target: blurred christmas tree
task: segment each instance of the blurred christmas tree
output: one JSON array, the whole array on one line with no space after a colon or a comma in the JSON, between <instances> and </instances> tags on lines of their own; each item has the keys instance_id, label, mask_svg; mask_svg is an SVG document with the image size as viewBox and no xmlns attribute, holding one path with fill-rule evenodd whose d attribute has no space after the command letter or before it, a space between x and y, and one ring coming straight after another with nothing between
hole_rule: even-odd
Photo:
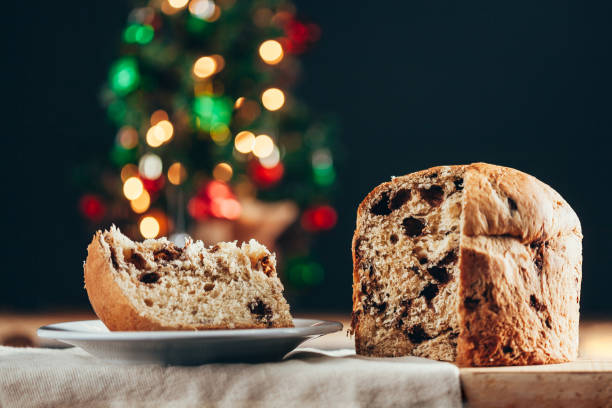
<instances>
[{"instance_id":1,"label":"blurred christmas tree","mask_svg":"<svg viewBox=\"0 0 612 408\"><path fill-rule=\"evenodd\" d=\"M80 211L94 224L117 223L129 236L150 238L167 235L178 241L187 233L208 242L254 238L280 251L286 260L289 283L298 288L316 285L323 280L323 270L309 252L309 240L313 233L332 228L336 222L336 212L330 204L330 196L335 180L334 145L329 124L311 119L307 108L290 93L301 70L297 56L307 50L319 37L319 27L296 18L295 6L284 0L237 1L233 0L157 0L137 7L130 14L122 38L120 57L112 64L102 98L109 118L119 129L110 156L113 168L90 165L89 172L80 172L87 193L81 198ZM93 173L98 177L83 176Z\"/></svg>"}]
</instances>

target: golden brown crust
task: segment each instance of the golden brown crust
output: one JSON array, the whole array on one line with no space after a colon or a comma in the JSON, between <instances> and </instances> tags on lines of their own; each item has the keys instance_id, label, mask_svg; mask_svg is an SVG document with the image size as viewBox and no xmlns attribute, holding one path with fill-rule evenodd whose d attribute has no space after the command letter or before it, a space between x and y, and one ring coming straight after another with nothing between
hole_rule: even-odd
<instances>
[{"instance_id":1,"label":"golden brown crust","mask_svg":"<svg viewBox=\"0 0 612 408\"><path fill-rule=\"evenodd\" d=\"M103 242L102 235L98 230L88 248L88 256L84 268L85 285L90 302L96 314L109 329L113 331L169 330L158 323L149 320L140 315L123 293L113 277L113 273L117 273L112 264L110 252L107 244Z\"/></svg>"},{"instance_id":2,"label":"golden brown crust","mask_svg":"<svg viewBox=\"0 0 612 408\"><path fill-rule=\"evenodd\" d=\"M168 326L140 314L123 292L112 275L120 272L115 269L111 258L110 247L103 239L102 232L98 230L88 248L88 255L84 267L84 275L85 287L91 304L96 314L110 331L156 331L179 330L218 330L229 329L225 326L197 325L176 325ZM251 325L238 324L232 329L243 329L277 327L293 327L277 323L270 326L264 323Z\"/></svg>"},{"instance_id":3,"label":"golden brown crust","mask_svg":"<svg viewBox=\"0 0 612 408\"><path fill-rule=\"evenodd\" d=\"M462 320L462 328L458 341L457 364L483 366L544 364L569 361L577 357L579 306L581 271L581 227L577 216L561 196L550 187L531 176L516 170L482 163L471 164L465 174L464 219L460 258L461 280L459 313Z\"/></svg>"},{"instance_id":4,"label":"golden brown crust","mask_svg":"<svg viewBox=\"0 0 612 408\"><path fill-rule=\"evenodd\" d=\"M544 240L563 232L575 230L580 235L580 223L575 213L560 195L550 187L534 177L514 169L482 163L468 165L464 181L465 189L463 234L467 236L495 236L508 235L520 239L522 243Z\"/></svg>"}]
</instances>

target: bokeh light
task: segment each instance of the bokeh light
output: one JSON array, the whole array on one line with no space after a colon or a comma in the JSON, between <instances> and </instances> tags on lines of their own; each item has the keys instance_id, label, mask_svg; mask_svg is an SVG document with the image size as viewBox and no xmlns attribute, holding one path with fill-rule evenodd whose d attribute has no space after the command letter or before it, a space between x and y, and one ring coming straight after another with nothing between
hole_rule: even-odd
<instances>
[{"instance_id":1,"label":"bokeh light","mask_svg":"<svg viewBox=\"0 0 612 408\"><path fill-rule=\"evenodd\" d=\"M241 97L237 98L234 105L234 109L240 109L242 105L245 100L245 97Z\"/></svg>"},{"instance_id":2,"label":"bokeh light","mask_svg":"<svg viewBox=\"0 0 612 408\"><path fill-rule=\"evenodd\" d=\"M252 132L248 131L241 131L236 135L234 143L235 143L235 147L238 152L246 154L251 152L255 145L255 136Z\"/></svg>"},{"instance_id":3,"label":"bokeh light","mask_svg":"<svg viewBox=\"0 0 612 408\"><path fill-rule=\"evenodd\" d=\"M334 227L337 222L337 214L334 208L328 205L323 205L308 209L302 214L301 220L301 224L304 229L308 231L317 231L328 230Z\"/></svg>"},{"instance_id":4,"label":"bokeh light","mask_svg":"<svg viewBox=\"0 0 612 408\"><path fill-rule=\"evenodd\" d=\"M185 7L189 2L189 0L168 0L169 5L174 8L176 9L180 9Z\"/></svg>"},{"instance_id":5,"label":"bokeh light","mask_svg":"<svg viewBox=\"0 0 612 408\"><path fill-rule=\"evenodd\" d=\"M125 182L123 186L123 192L126 198L130 200L133 200L139 197L142 193L144 189L144 186L141 180L137 177L129 177Z\"/></svg>"},{"instance_id":6,"label":"bokeh light","mask_svg":"<svg viewBox=\"0 0 612 408\"><path fill-rule=\"evenodd\" d=\"M169 167L167 175L168 175L168 179L171 183L175 185L179 185L183 183L187 176L187 172L184 166L179 162L175 162Z\"/></svg>"},{"instance_id":7,"label":"bokeh light","mask_svg":"<svg viewBox=\"0 0 612 408\"><path fill-rule=\"evenodd\" d=\"M193 70L194 75L199 78L204 79L209 77L214 74L217 70L217 63L215 59L210 56L206 56L200 58L194 63Z\"/></svg>"},{"instance_id":8,"label":"bokeh light","mask_svg":"<svg viewBox=\"0 0 612 408\"><path fill-rule=\"evenodd\" d=\"M193 112L196 116L196 124L201 130L209 131L222 124L227 126L230 122L232 118L233 108L233 104L230 99L221 96L203 95L195 97L193 104Z\"/></svg>"},{"instance_id":9,"label":"bokeh light","mask_svg":"<svg viewBox=\"0 0 612 408\"><path fill-rule=\"evenodd\" d=\"M231 179L233 174L233 170L231 166L227 163L223 162L216 165L213 170L213 177L218 180L220 181L227 182Z\"/></svg>"},{"instance_id":10,"label":"bokeh light","mask_svg":"<svg viewBox=\"0 0 612 408\"><path fill-rule=\"evenodd\" d=\"M124 182L128 179L132 177L137 177L138 175L138 167L134 164L130 163L123 166L120 173L122 182Z\"/></svg>"},{"instance_id":11,"label":"bokeh light","mask_svg":"<svg viewBox=\"0 0 612 408\"><path fill-rule=\"evenodd\" d=\"M79 209L82 214L89 219L96 222L102 220L106 211L106 207L99 196L92 194L84 194L79 201Z\"/></svg>"},{"instance_id":12,"label":"bokeh light","mask_svg":"<svg viewBox=\"0 0 612 408\"><path fill-rule=\"evenodd\" d=\"M290 261L287 269L288 279L295 285L301 286L303 285L314 286L323 282L325 277L325 272L321 265L314 261L306 258L299 258Z\"/></svg>"},{"instance_id":13,"label":"bokeh light","mask_svg":"<svg viewBox=\"0 0 612 408\"><path fill-rule=\"evenodd\" d=\"M270 65L274 65L279 63L283 59L284 55L282 45L278 41L274 40L266 40L260 45L259 50L259 54L264 62Z\"/></svg>"},{"instance_id":14,"label":"bokeh light","mask_svg":"<svg viewBox=\"0 0 612 408\"><path fill-rule=\"evenodd\" d=\"M123 148L128 149L132 149L138 145L138 132L133 127L129 126L124 126L119 129L117 136L119 143Z\"/></svg>"},{"instance_id":15,"label":"bokeh light","mask_svg":"<svg viewBox=\"0 0 612 408\"><path fill-rule=\"evenodd\" d=\"M270 88L263 92L261 99L263 104L265 108L271 111L275 111L279 109L284 105L285 101L285 96L282 90L275 88Z\"/></svg>"},{"instance_id":16,"label":"bokeh light","mask_svg":"<svg viewBox=\"0 0 612 408\"><path fill-rule=\"evenodd\" d=\"M189 5L189 10L194 16L204 20L212 17L215 11L215 5L212 1L208 0L192 0Z\"/></svg>"},{"instance_id":17,"label":"bokeh light","mask_svg":"<svg viewBox=\"0 0 612 408\"><path fill-rule=\"evenodd\" d=\"M231 198L233 195L231 190L229 186L222 182L216 181L212 181L205 187L205 192L208 197L212 199L221 198Z\"/></svg>"},{"instance_id":18,"label":"bokeh light","mask_svg":"<svg viewBox=\"0 0 612 408\"><path fill-rule=\"evenodd\" d=\"M157 124L161 121L164 120L168 121L169 117L166 111L161 109L158 109L151 114L150 121L150 125L153 126Z\"/></svg>"},{"instance_id":19,"label":"bokeh light","mask_svg":"<svg viewBox=\"0 0 612 408\"><path fill-rule=\"evenodd\" d=\"M213 22L217 20L218 20L221 15L221 8L217 5L215 3L214 8L214 9L211 15L204 19L208 22Z\"/></svg>"},{"instance_id":20,"label":"bokeh light","mask_svg":"<svg viewBox=\"0 0 612 408\"><path fill-rule=\"evenodd\" d=\"M266 168L272 168L276 166L279 162L280 160L280 152L277 146L273 146L273 149L271 153L267 156L260 158L259 160L262 166Z\"/></svg>"},{"instance_id":21,"label":"bokeh light","mask_svg":"<svg viewBox=\"0 0 612 408\"><path fill-rule=\"evenodd\" d=\"M229 127L223 124L220 124L211 129L210 134L211 138L216 144L221 146L225 145L230 141L231 137L231 133Z\"/></svg>"},{"instance_id":22,"label":"bokeh light","mask_svg":"<svg viewBox=\"0 0 612 408\"><path fill-rule=\"evenodd\" d=\"M125 29L123 37L125 42L128 43L144 45L152 41L154 37L154 31L153 27L149 25L137 24L131 24Z\"/></svg>"},{"instance_id":23,"label":"bokeh light","mask_svg":"<svg viewBox=\"0 0 612 408\"><path fill-rule=\"evenodd\" d=\"M116 61L111 67L109 73L109 80L110 88L119 95L124 95L129 93L138 87L140 80L140 75L136 59L132 57L125 57Z\"/></svg>"},{"instance_id":24,"label":"bokeh light","mask_svg":"<svg viewBox=\"0 0 612 408\"><path fill-rule=\"evenodd\" d=\"M151 199L149 193L144 189L141 195L135 199L130 201L131 209L136 213L140 214L146 212L149 208Z\"/></svg>"},{"instance_id":25,"label":"bokeh light","mask_svg":"<svg viewBox=\"0 0 612 408\"><path fill-rule=\"evenodd\" d=\"M163 141L164 143L168 141L172 138L174 130L173 125L167 120L161 120L154 126L160 127L163 131L164 135L163 137Z\"/></svg>"},{"instance_id":26,"label":"bokeh light","mask_svg":"<svg viewBox=\"0 0 612 408\"><path fill-rule=\"evenodd\" d=\"M163 170L163 166L161 158L155 154L151 153L147 153L140 158L138 170L141 175L146 178L151 180L155 180L161 176Z\"/></svg>"},{"instance_id":27,"label":"bokeh light","mask_svg":"<svg viewBox=\"0 0 612 408\"><path fill-rule=\"evenodd\" d=\"M145 138L148 145L152 147L158 147L162 145L166 136L165 132L164 132L163 128L159 127L157 125L150 127L147 133Z\"/></svg>"},{"instance_id":28,"label":"bokeh light","mask_svg":"<svg viewBox=\"0 0 612 408\"><path fill-rule=\"evenodd\" d=\"M213 216L221 218L225 218L230 220L234 220L239 218L242 209L240 203L234 198L216 198L211 201L210 206L210 211Z\"/></svg>"},{"instance_id":29,"label":"bokeh light","mask_svg":"<svg viewBox=\"0 0 612 408\"><path fill-rule=\"evenodd\" d=\"M328 149L322 148L314 151L311 159L313 171L313 178L315 183L322 186L328 186L334 183L336 176L331 153Z\"/></svg>"},{"instance_id":30,"label":"bokeh light","mask_svg":"<svg viewBox=\"0 0 612 408\"><path fill-rule=\"evenodd\" d=\"M216 72L220 72L225 66L225 60L222 55L217 54L210 55L210 57L214 59L216 63Z\"/></svg>"},{"instance_id":31,"label":"bokeh light","mask_svg":"<svg viewBox=\"0 0 612 408\"><path fill-rule=\"evenodd\" d=\"M270 136L263 134L265 135L260 135L256 137L254 141L253 152L258 158L262 158L267 156L271 154L274 148L274 143Z\"/></svg>"},{"instance_id":32,"label":"bokeh light","mask_svg":"<svg viewBox=\"0 0 612 408\"><path fill-rule=\"evenodd\" d=\"M160 226L158 221L154 217L150 216L146 216L141 219L139 226L140 234L145 238L156 238L160 231Z\"/></svg>"}]
</instances>

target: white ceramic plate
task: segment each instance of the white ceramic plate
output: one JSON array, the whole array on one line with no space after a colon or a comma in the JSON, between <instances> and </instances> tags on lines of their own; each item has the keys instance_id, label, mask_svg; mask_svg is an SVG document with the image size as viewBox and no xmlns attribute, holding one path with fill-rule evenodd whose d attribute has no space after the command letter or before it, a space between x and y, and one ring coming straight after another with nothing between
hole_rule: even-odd
<instances>
[{"instance_id":1,"label":"white ceramic plate","mask_svg":"<svg viewBox=\"0 0 612 408\"><path fill-rule=\"evenodd\" d=\"M278 360L305 341L330 333L342 330L342 323L309 319L293 319L295 327L291 328L244 329L228 330L178 331L110 332L100 320L75 321L44 326L38 329L37 334L41 338L58 340L68 344L80 347L96 357L117 362L132 363L153 363L191 365L197 365L209 362L234 361L252 362Z\"/></svg>"}]
</instances>

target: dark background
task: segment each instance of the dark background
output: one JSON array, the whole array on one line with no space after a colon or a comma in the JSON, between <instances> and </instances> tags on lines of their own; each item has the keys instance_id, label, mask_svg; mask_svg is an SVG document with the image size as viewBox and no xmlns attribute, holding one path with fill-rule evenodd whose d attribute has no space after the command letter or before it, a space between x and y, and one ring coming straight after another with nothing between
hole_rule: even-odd
<instances>
[{"instance_id":1,"label":"dark background","mask_svg":"<svg viewBox=\"0 0 612 408\"><path fill-rule=\"evenodd\" d=\"M317 111L336 115L342 127L341 139L346 147L344 169L340 172L339 223L334 231L321 235L316 247L326 269L326 284L311 294L302 309L350 311L351 275L350 243L357 204L371 188L393 176L436 165L482 161L514 167L534 175L558 190L580 215L584 236L584 256L582 310L586 316L612 316L610 250L610 151L612 132L612 2L590 3L582 1L466 2L415 1L403 2L299 1L298 10L322 26L323 36L317 47L303 58L304 74L297 93ZM107 152L115 134L96 98L110 64L118 52L118 41L130 7L126 1L103 1L30 2L3 6L4 46L1 73L3 85L2 146L4 215L0 294L1 308L37 310L88 304L81 280L82 266L91 232L82 222L76 208L79 195L68 177L76 161Z\"/></svg>"}]
</instances>

